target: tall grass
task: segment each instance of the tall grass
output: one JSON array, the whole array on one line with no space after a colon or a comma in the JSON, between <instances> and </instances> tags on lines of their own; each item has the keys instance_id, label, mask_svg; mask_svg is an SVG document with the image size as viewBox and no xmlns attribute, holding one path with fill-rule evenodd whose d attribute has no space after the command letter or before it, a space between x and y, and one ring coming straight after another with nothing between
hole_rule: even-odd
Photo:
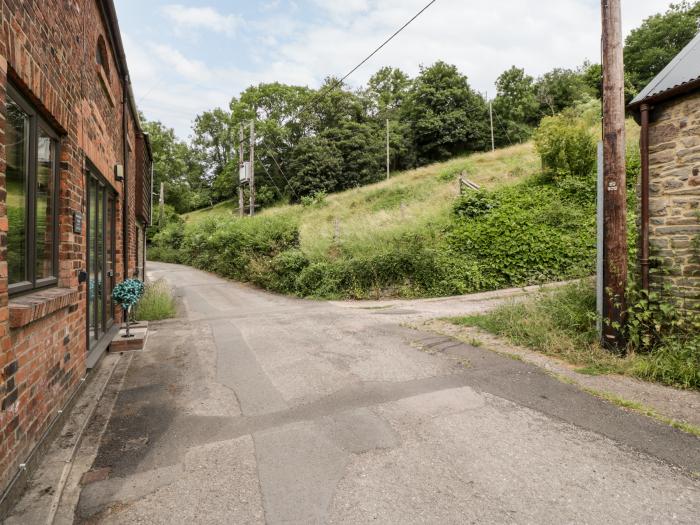
<instances>
[{"instance_id":1,"label":"tall grass","mask_svg":"<svg viewBox=\"0 0 700 525\"><path fill-rule=\"evenodd\" d=\"M620 373L681 388L700 389L700 336L692 335L685 337L669 336L658 345L647 353L629 353L622 358L600 348L595 325L596 311L594 288L589 281L565 286L553 291L545 291L526 301L504 305L484 315L464 317L450 320L455 324L478 327L503 337L515 344L528 347L548 355L558 357L572 364L582 366L581 372L591 374Z\"/></svg>"},{"instance_id":2,"label":"tall grass","mask_svg":"<svg viewBox=\"0 0 700 525\"><path fill-rule=\"evenodd\" d=\"M135 319L142 321L154 321L167 319L175 317L177 312L175 301L172 295L172 291L166 282L162 279L146 285L144 294L135 309Z\"/></svg>"},{"instance_id":3,"label":"tall grass","mask_svg":"<svg viewBox=\"0 0 700 525\"><path fill-rule=\"evenodd\" d=\"M488 190L517 183L538 172L540 163L531 143L525 143L486 153L480 153L456 158L449 161L394 174L389 180L327 196L324 206L305 207L298 205L285 205L271 208L261 212L260 217L279 217L299 223L300 235L300 248L309 259L317 261L340 256L366 255L412 233L431 236L438 232L448 217L454 200L458 193L458 177L463 171L469 179ZM212 217L219 219L234 217L234 203L230 201L205 210L201 210L184 215L187 223L196 223Z\"/></svg>"}]
</instances>

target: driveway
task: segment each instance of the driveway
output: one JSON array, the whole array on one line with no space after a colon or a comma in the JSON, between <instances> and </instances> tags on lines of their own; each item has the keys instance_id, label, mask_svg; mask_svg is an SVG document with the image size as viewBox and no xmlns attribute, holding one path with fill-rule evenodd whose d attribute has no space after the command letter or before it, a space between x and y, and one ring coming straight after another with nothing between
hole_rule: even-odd
<instances>
[{"instance_id":1,"label":"driveway","mask_svg":"<svg viewBox=\"0 0 700 525\"><path fill-rule=\"evenodd\" d=\"M130 364L112 377L120 389L104 435L89 437L100 442L91 470L83 486L77 509L77 522L171 524L314 523L696 523L700 501L700 440L640 415L626 412L553 378L533 365L405 326L406 321L441 315L481 311L497 303L494 295L439 300L368 303L315 302L277 296L179 265L150 263L151 278L166 278L185 307L181 319L152 324L146 350L128 357Z\"/></svg>"}]
</instances>

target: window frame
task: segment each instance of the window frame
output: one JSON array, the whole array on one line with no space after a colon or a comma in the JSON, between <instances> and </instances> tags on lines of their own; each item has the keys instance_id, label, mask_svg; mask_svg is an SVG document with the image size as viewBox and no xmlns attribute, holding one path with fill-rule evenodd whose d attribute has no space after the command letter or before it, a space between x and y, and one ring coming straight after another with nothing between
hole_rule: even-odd
<instances>
[{"instance_id":1,"label":"window frame","mask_svg":"<svg viewBox=\"0 0 700 525\"><path fill-rule=\"evenodd\" d=\"M59 268L58 254L59 232L59 214L58 210L60 187L60 155L61 145L59 136L44 118L39 113L33 105L12 85L8 83L6 96L24 112L28 115L29 125L28 141L29 141L26 181L25 234L25 270L26 280L8 285L8 291L10 296L29 292L57 285ZM53 191L51 196L52 212L52 263L54 276L45 278L37 278L36 259L37 246L36 241L37 198L38 140L40 131L50 138L54 144L53 179ZM7 228L13 228L10 223Z\"/></svg>"}]
</instances>

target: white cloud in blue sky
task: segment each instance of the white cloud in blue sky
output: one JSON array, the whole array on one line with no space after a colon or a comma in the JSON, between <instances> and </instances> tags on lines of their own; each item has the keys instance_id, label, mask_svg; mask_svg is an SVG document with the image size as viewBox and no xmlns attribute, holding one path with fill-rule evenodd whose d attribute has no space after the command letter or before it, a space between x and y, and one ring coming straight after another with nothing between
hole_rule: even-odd
<instances>
[{"instance_id":1,"label":"white cloud in blue sky","mask_svg":"<svg viewBox=\"0 0 700 525\"><path fill-rule=\"evenodd\" d=\"M224 106L250 84L273 81L318 86L327 75L343 75L420 9L428 0L264 0L260 1L188 0L115 0L137 102L148 118L160 120L186 139L189 135L191 123L198 112ZM382 65L396 66L415 76L420 66L441 59L457 65L476 90L493 92L496 76L512 65L523 67L534 77L554 67L576 67L586 59L597 61L600 51L600 2L596 0L488 0L438 0L427 12L348 81L357 87ZM625 32L638 25L645 17L668 8L669 0L622 0Z\"/></svg>"}]
</instances>

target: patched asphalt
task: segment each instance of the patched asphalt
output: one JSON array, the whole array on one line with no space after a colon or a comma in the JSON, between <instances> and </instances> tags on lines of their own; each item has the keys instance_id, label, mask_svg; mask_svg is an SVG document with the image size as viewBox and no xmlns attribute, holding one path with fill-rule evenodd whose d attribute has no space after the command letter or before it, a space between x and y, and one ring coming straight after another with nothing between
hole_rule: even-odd
<instances>
[{"instance_id":1,"label":"patched asphalt","mask_svg":"<svg viewBox=\"0 0 700 525\"><path fill-rule=\"evenodd\" d=\"M403 302L398 310L353 308L276 296L181 266L151 263L152 278L166 278L183 303L183 318L152 324L146 351L135 354L128 369L111 380L122 384L105 432L86 437L100 442L90 471L101 474L82 487L76 515L77 523L419 523L695 523L700 502L700 439L653 420L621 409L555 379L538 367L444 337L403 327L404 311L421 314L421 303ZM493 304L490 300L468 302L468 314ZM432 312L440 303L430 302Z\"/></svg>"}]
</instances>

